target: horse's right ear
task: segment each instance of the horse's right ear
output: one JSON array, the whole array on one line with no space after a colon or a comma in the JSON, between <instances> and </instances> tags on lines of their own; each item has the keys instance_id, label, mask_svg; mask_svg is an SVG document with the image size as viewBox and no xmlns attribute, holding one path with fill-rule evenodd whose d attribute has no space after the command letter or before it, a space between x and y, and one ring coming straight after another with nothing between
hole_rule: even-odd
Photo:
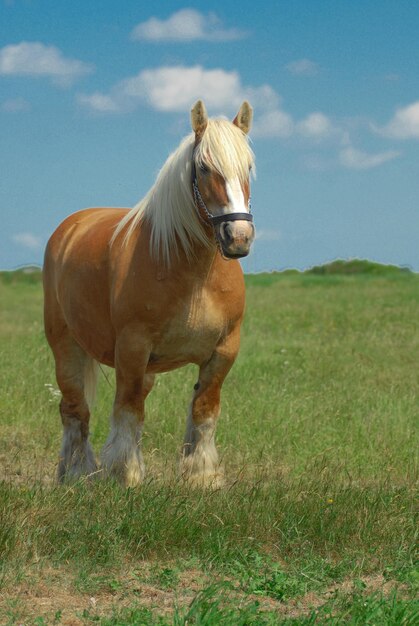
<instances>
[{"instance_id":1,"label":"horse's right ear","mask_svg":"<svg viewBox=\"0 0 419 626\"><path fill-rule=\"evenodd\" d=\"M205 130L208 122L208 117L206 109L204 104L202 100L198 100L195 104L191 110L191 124L194 131L196 135L202 135Z\"/></svg>"}]
</instances>

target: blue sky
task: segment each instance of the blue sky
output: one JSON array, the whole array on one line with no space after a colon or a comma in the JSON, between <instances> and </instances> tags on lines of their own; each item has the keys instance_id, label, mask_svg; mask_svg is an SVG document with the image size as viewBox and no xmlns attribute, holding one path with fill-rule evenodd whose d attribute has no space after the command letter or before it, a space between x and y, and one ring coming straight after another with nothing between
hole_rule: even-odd
<instances>
[{"instance_id":1,"label":"blue sky","mask_svg":"<svg viewBox=\"0 0 419 626\"><path fill-rule=\"evenodd\" d=\"M0 207L2 226L0 233L0 268L11 268L30 262L41 263L46 239L66 215L87 206L132 206L146 193L167 156L189 131L189 110L198 97L203 98L210 114L233 117L244 97L254 106L254 129L251 135L257 163L257 179L252 186L252 202L258 234L251 256L242 263L246 272L308 266L338 258L360 257L419 268L419 3L414 0L314 0L171 2L56 0L0 0Z\"/></svg>"}]
</instances>

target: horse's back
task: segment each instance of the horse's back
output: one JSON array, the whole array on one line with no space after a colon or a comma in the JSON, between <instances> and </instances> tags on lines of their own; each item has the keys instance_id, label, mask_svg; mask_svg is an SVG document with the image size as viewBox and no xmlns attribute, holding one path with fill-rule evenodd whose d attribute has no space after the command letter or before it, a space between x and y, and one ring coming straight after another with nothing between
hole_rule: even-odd
<instances>
[{"instance_id":1,"label":"horse's back","mask_svg":"<svg viewBox=\"0 0 419 626\"><path fill-rule=\"evenodd\" d=\"M112 209L95 208L79 211L69 216L59 225L48 242L45 253L43 272L44 294L45 330L50 343L55 342L65 325L82 347L97 359L110 364L113 360L113 345L114 341L110 320L109 291L109 243L116 225L126 212L126 209ZM89 337L95 337L90 346Z\"/></svg>"},{"instance_id":2,"label":"horse's back","mask_svg":"<svg viewBox=\"0 0 419 626\"><path fill-rule=\"evenodd\" d=\"M94 258L104 253L107 247L117 224L129 209L111 208L90 208L73 213L61 222L48 241L45 257L47 264L52 260L56 262L59 260L64 261L70 258L69 251L70 247L77 251L78 255Z\"/></svg>"}]
</instances>

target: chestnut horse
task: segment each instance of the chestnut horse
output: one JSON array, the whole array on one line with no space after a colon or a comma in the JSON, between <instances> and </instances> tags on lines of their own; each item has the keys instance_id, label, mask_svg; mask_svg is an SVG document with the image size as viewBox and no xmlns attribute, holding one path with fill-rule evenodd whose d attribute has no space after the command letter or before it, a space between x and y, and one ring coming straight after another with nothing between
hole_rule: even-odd
<instances>
[{"instance_id":1,"label":"chestnut horse","mask_svg":"<svg viewBox=\"0 0 419 626\"><path fill-rule=\"evenodd\" d=\"M140 446L145 400L153 385L154 375L192 363L199 365L199 378L195 387L182 451L181 474L192 483L218 485L222 477L214 441L216 421L220 411L221 386L238 353L240 328L244 309L244 281L238 258L246 256L255 236L249 200L249 174L254 158L247 139L252 119L252 108L244 101L233 123L223 119L209 119L203 102L198 100L191 112L192 132L163 165L154 185L142 201L133 209L93 208L74 213L61 223L49 240L44 259L45 333L55 359L57 381L62 394L60 411L63 427L63 437L57 477L62 481L98 472L94 455L88 439L91 402L98 362L116 369L116 392L111 419L111 430L102 452L100 472L118 479L124 486L135 486L143 479L144 469Z\"/></svg>"}]
</instances>

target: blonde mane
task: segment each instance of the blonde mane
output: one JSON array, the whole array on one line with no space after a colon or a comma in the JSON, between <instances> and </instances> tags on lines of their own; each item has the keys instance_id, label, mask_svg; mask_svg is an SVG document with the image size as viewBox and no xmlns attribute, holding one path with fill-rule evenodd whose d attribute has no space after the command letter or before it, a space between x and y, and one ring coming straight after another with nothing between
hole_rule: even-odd
<instances>
[{"instance_id":1,"label":"blonde mane","mask_svg":"<svg viewBox=\"0 0 419 626\"><path fill-rule=\"evenodd\" d=\"M150 253L154 259L162 259L165 264L169 266L173 254L178 255L180 246L188 258L191 258L194 242L209 248L211 244L204 230L193 199L191 184L191 164L196 136L192 133L184 139L178 148L169 157L161 169L153 186L142 200L128 212L118 225L111 240L111 245L117 236L127 227L123 242L127 243L139 223L145 219L151 226ZM248 179L249 171L254 162L254 155L248 144L247 136L235 125L225 119L210 119L200 141L195 150L195 161L198 167L203 165L217 172L226 179L238 178L243 183Z\"/></svg>"}]
</instances>

